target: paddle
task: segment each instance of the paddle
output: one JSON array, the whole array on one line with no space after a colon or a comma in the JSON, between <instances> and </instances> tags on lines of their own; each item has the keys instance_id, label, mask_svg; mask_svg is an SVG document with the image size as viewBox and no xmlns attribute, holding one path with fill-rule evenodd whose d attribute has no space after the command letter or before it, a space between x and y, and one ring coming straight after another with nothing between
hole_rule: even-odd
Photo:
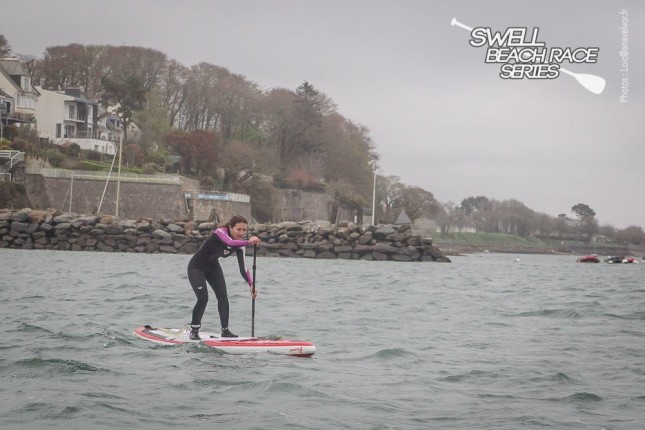
<instances>
[{"instance_id":1,"label":"paddle","mask_svg":"<svg viewBox=\"0 0 645 430\"><path fill-rule=\"evenodd\" d=\"M256 278L256 264L257 246L258 245L254 244L253 266L252 267L253 271L252 292L252 331L251 336L254 337L254 330L255 310L255 296L256 288L255 290Z\"/></svg>"}]
</instances>

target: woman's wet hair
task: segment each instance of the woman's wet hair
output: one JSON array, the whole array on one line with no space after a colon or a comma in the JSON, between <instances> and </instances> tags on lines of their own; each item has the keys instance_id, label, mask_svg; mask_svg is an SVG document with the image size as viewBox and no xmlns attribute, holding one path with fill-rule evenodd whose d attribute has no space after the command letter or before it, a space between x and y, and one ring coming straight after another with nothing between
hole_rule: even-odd
<instances>
[{"instance_id":1,"label":"woman's wet hair","mask_svg":"<svg viewBox=\"0 0 645 430\"><path fill-rule=\"evenodd\" d=\"M248 222L246 218L240 215L234 215L225 225L231 228L240 223L244 223L248 225Z\"/></svg>"}]
</instances>

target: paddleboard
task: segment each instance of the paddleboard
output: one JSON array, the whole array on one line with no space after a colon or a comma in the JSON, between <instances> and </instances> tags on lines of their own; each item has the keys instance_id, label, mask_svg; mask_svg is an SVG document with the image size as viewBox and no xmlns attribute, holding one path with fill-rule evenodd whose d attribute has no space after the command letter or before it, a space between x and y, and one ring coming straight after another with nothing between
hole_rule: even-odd
<instances>
[{"instance_id":1,"label":"paddleboard","mask_svg":"<svg viewBox=\"0 0 645 430\"><path fill-rule=\"evenodd\" d=\"M283 339L272 339L252 337L224 338L215 333L204 332L200 331L200 336L201 340L193 340L189 339L189 329L174 329L158 328L147 325L135 329L134 334L138 337L160 344L169 345L177 345L187 343L201 343L224 353L231 354L243 354L264 352L301 357L310 357L315 353L316 348L312 342Z\"/></svg>"}]
</instances>

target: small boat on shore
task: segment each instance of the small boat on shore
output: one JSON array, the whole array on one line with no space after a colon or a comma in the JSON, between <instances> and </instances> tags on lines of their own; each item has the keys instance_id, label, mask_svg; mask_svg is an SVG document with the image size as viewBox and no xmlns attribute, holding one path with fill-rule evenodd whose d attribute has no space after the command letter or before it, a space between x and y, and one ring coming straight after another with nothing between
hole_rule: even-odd
<instances>
[{"instance_id":1,"label":"small boat on shore","mask_svg":"<svg viewBox=\"0 0 645 430\"><path fill-rule=\"evenodd\" d=\"M601 261L600 260L597 255L593 254L594 255L589 255L578 258L576 261L580 263L598 263Z\"/></svg>"}]
</instances>

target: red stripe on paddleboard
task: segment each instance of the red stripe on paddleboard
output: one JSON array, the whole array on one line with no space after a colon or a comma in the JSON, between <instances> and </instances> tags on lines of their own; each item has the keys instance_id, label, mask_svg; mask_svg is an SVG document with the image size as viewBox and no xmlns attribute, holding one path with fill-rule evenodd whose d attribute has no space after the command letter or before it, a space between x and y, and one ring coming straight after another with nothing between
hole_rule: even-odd
<instances>
[{"instance_id":1,"label":"red stripe on paddleboard","mask_svg":"<svg viewBox=\"0 0 645 430\"><path fill-rule=\"evenodd\" d=\"M156 333L154 333L149 329L143 327L135 329L135 334L139 335L139 336L153 341L157 341L170 344L181 344L185 342L178 340L170 339L162 336Z\"/></svg>"},{"instance_id":2,"label":"red stripe on paddleboard","mask_svg":"<svg viewBox=\"0 0 645 430\"><path fill-rule=\"evenodd\" d=\"M208 340L203 340L203 343L209 346L219 346L224 347L228 346L245 347L291 347L310 346L314 346L312 342L298 341L277 341L262 339L252 339L241 341L215 340L212 339Z\"/></svg>"}]
</instances>

